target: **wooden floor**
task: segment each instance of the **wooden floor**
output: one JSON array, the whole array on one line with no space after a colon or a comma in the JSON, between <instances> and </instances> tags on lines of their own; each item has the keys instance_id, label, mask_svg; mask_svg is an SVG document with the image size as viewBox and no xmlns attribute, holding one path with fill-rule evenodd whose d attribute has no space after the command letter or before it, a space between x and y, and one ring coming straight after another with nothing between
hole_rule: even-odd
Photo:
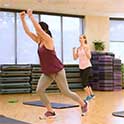
<instances>
[{"instance_id":1,"label":"wooden floor","mask_svg":"<svg viewBox=\"0 0 124 124\"><path fill-rule=\"evenodd\" d=\"M0 114L23 121L28 122L32 124L124 124L124 118L112 116L112 112L119 111L124 111L124 90L120 91L114 91L110 92L102 91L94 91L96 95L96 98L89 103L89 111L86 116L82 117L80 107L65 109L55 109L57 116L55 119L49 120L51 119L47 120L43 119L44 120L39 120L39 115L43 114L46 110L46 109L42 107L43 108L33 106L23 105L22 102L27 101L38 100L39 98L37 95L33 94L26 94L6 95L0 95ZM59 93L48 93L49 99L53 102L66 103L70 103L77 104L76 102L70 99ZM77 92L83 99L85 96L85 95L84 91L77 91ZM13 100L14 99L19 101L16 103L8 103L9 100Z\"/></svg>"}]
</instances>

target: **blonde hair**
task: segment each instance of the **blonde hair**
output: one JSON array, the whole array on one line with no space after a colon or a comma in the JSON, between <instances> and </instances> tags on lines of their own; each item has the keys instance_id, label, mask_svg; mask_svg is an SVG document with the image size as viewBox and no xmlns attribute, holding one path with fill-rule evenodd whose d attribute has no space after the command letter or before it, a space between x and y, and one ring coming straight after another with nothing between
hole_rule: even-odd
<instances>
[{"instance_id":1,"label":"blonde hair","mask_svg":"<svg viewBox=\"0 0 124 124\"><path fill-rule=\"evenodd\" d=\"M87 43L87 39L86 35L82 34L81 37L82 35L85 40L86 45Z\"/></svg>"}]
</instances>

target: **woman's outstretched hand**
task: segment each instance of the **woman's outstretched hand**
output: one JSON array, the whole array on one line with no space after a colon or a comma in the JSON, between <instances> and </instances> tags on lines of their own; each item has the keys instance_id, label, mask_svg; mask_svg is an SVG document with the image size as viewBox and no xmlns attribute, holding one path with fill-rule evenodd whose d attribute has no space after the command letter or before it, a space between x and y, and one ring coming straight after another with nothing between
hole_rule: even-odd
<instances>
[{"instance_id":1,"label":"woman's outstretched hand","mask_svg":"<svg viewBox=\"0 0 124 124\"><path fill-rule=\"evenodd\" d=\"M19 12L21 13L19 14L21 19L24 19L26 14L25 11L21 11L23 12Z\"/></svg>"},{"instance_id":2,"label":"woman's outstretched hand","mask_svg":"<svg viewBox=\"0 0 124 124\"><path fill-rule=\"evenodd\" d=\"M32 10L30 9L27 10L27 14L30 18L32 15Z\"/></svg>"}]
</instances>

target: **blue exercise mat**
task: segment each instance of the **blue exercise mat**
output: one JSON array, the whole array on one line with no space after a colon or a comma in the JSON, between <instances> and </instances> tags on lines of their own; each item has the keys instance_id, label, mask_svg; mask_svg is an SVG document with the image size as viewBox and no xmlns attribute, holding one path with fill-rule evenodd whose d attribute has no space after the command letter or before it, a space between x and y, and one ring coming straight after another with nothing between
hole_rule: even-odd
<instances>
[{"instance_id":1,"label":"blue exercise mat","mask_svg":"<svg viewBox=\"0 0 124 124\"><path fill-rule=\"evenodd\" d=\"M80 105L67 104L60 103L56 103L52 102L51 104L53 108L59 109L70 108L74 107L78 107ZM40 101L31 101L27 102L23 102L23 104L28 105L36 106L45 107L43 103Z\"/></svg>"},{"instance_id":2,"label":"blue exercise mat","mask_svg":"<svg viewBox=\"0 0 124 124\"><path fill-rule=\"evenodd\" d=\"M29 123L18 120L4 116L5 115L0 115L0 124L32 124L30 123Z\"/></svg>"},{"instance_id":3,"label":"blue exercise mat","mask_svg":"<svg viewBox=\"0 0 124 124\"><path fill-rule=\"evenodd\" d=\"M124 119L124 111L119 111L117 112L113 112L112 115L118 117L123 117Z\"/></svg>"}]
</instances>

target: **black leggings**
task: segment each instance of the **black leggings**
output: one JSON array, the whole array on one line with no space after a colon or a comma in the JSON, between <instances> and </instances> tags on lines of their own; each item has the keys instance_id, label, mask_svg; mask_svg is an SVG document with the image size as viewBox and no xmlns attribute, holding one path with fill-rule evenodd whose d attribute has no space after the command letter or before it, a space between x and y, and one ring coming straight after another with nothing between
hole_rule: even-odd
<instances>
[{"instance_id":1,"label":"black leggings","mask_svg":"<svg viewBox=\"0 0 124 124\"><path fill-rule=\"evenodd\" d=\"M93 68L89 67L85 69L80 69L80 76L83 83L83 88L88 87L86 86L90 86L90 82L89 81L91 74L92 69Z\"/></svg>"}]
</instances>

